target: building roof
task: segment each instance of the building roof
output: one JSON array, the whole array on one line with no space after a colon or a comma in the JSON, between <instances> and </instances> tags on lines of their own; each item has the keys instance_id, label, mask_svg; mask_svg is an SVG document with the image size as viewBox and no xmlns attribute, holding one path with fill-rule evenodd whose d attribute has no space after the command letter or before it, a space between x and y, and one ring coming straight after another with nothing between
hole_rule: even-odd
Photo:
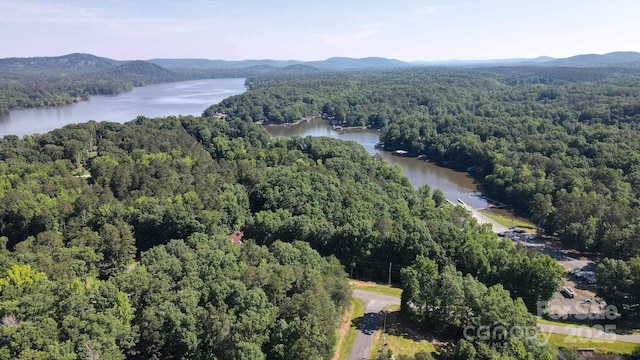
<instances>
[{"instance_id":1,"label":"building roof","mask_svg":"<svg viewBox=\"0 0 640 360\"><path fill-rule=\"evenodd\" d=\"M243 233L240 229L229 236L230 239L233 244L238 244L242 243Z\"/></svg>"}]
</instances>

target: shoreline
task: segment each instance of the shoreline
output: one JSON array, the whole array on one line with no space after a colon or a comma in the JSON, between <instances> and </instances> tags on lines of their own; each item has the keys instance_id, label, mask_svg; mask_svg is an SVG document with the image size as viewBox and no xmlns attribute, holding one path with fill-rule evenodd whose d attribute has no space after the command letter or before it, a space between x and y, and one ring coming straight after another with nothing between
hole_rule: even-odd
<instances>
[{"instance_id":1,"label":"shoreline","mask_svg":"<svg viewBox=\"0 0 640 360\"><path fill-rule=\"evenodd\" d=\"M488 217L483 215L480 211L480 209L476 209L469 205L459 200L458 199L459 204L457 204L452 201L448 199L447 200L449 203L455 206L460 206L467 210L478 222L480 224L488 224L492 225L492 229L494 233L498 234L504 232L508 230L508 227L504 226L500 224L494 220Z\"/></svg>"},{"instance_id":2,"label":"shoreline","mask_svg":"<svg viewBox=\"0 0 640 360\"><path fill-rule=\"evenodd\" d=\"M265 120L254 121L254 124L264 126L285 127L298 125L303 122L307 121L311 121L315 119L321 119L326 122L330 125L335 127L331 130L338 131L343 131L366 130L371 130L380 131L380 129L369 128L365 126L340 126L337 128L327 119L321 116L315 115L317 116L307 116L297 120L293 122L277 123L272 122Z\"/></svg>"},{"instance_id":3,"label":"shoreline","mask_svg":"<svg viewBox=\"0 0 640 360\"><path fill-rule=\"evenodd\" d=\"M303 122L312 120L317 117L304 117L302 118L297 120L293 122L281 123L273 123L268 121L260 120L253 123L257 125L268 126L292 126L297 125Z\"/></svg>"},{"instance_id":4,"label":"shoreline","mask_svg":"<svg viewBox=\"0 0 640 360\"><path fill-rule=\"evenodd\" d=\"M507 231L509 227L504 225L484 214L479 210L490 211L491 208L502 208L509 213L509 218L519 218L507 208L505 204L496 201L492 201L486 194L482 192L482 182L470 172L444 165L429 159L422 159L418 156L406 155L400 155L394 154L394 151L376 148L379 151L393 155L417 160L423 162L429 163L438 167L462 173L464 173L474 179L474 183L476 187L477 196L487 202L484 206L477 208L465 203L465 207L480 224L489 223L496 233ZM328 126L332 127L332 132L339 133L353 131L358 131L369 130L379 132L381 129L370 129L362 126L344 127L337 129L332 125L330 119L317 115L315 116L306 116L293 122L287 123L270 123L266 121L256 121L255 124L267 127L286 127L298 125L305 121L321 120ZM495 216L504 217L504 214L495 214Z\"/></svg>"}]
</instances>

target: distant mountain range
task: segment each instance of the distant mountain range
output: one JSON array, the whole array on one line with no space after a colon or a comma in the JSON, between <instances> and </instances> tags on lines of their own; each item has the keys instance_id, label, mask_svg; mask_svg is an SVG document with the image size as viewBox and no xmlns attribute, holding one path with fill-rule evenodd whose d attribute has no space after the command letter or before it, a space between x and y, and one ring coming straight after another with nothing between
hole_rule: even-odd
<instances>
[{"instance_id":1,"label":"distant mountain range","mask_svg":"<svg viewBox=\"0 0 640 360\"><path fill-rule=\"evenodd\" d=\"M426 66L532 66L555 67L581 67L585 68L606 67L640 68L640 53L636 52L613 52L601 55L597 54L587 54L564 58L555 58L544 56L531 59L522 58L506 59L484 60L458 60L422 62L417 62L411 63Z\"/></svg>"},{"instance_id":2,"label":"distant mountain range","mask_svg":"<svg viewBox=\"0 0 640 360\"><path fill-rule=\"evenodd\" d=\"M579 55L562 59L556 59L545 63L550 66L577 67L636 67L640 67L640 53L636 52L613 52L602 55L592 54Z\"/></svg>"},{"instance_id":3,"label":"distant mountain range","mask_svg":"<svg viewBox=\"0 0 640 360\"><path fill-rule=\"evenodd\" d=\"M304 63L301 61L290 60L286 61L270 60L266 59L262 60L253 60L231 61L219 60L197 59L152 59L147 61L169 69L236 69L253 67L258 66L268 66L276 68L281 68Z\"/></svg>"},{"instance_id":4,"label":"distant mountain range","mask_svg":"<svg viewBox=\"0 0 640 360\"><path fill-rule=\"evenodd\" d=\"M313 68L325 70L359 70L369 68L388 68L395 67L410 66L411 64L397 60L375 57L362 58L360 59L341 57L334 57L321 61L311 61L307 62L292 60L281 61L277 60L253 60L231 61L217 60L195 59L153 59L148 61L150 62L171 69L238 69L259 66L267 66L275 68L286 68L303 65Z\"/></svg>"},{"instance_id":5,"label":"distant mountain range","mask_svg":"<svg viewBox=\"0 0 640 360\"><path fill-rule=\"evenodd\" d=\"M555 58L544 56L530 59L524 58L485 60L458 60L406 62L398 60L376 57L358 58L334 57L320 61L310 61L306 62L291 60L284 61L270 60L252 60L234 61L195 59L153 59L148 61L170 69L240 69L258 66L265 66L282 69L302 65L323 70L354 70L395 68L415 66L537 66L564 67L627 67L640 68L640 52L613 52L604 55L592 54L579 55L567 58Z\"/></svg>"},{"instance_id":6,"label":"distant mountain range","mask_svg":"<svg viewBox=\"0 0 640 360\"><path fill-rule=\"evenodd\" d=\"M9 58L0 59L0 72L19 74L48 74L69 75L90 73L132 78L152 78L156 81L179 79L187 77L240 76L274 72L299 73L308 73L320 71L354 71L370 69L384 69L410 67L439 66L459 67L504 66L569 67L619 67L640 69L640 52L613 52L604 55L588 54L559 59L542 57L532 59L466 60L404 62L399 60L376 57L360 58L335 57L320 61L272 60L252 60L234 61L199 59L159 59L128 61L115 60L88 54L78 53L55 57Z\"/></svg>"},{"instance_id":7,"label":"distant mountain range","mask_svg":"<svg viewBox=\"0 0 640 360\"><path fill-rule=\"evenodd\" d=\"M68 55L53 57L8 58L0 59L0 71L18 73L37 73L53 71L59 73L83 73L94 72L115 67L123 63L119 61L87 54L74 53Z\"/></svg>"}]
</instances>

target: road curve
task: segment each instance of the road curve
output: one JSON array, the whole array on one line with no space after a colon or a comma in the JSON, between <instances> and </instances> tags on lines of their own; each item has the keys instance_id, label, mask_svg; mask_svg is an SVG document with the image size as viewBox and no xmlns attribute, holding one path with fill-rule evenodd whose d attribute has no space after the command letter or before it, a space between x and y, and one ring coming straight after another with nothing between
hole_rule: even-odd
<instances>
[{"instance_id":1,"label":"road curve","mask_svg":"<svg viewBox=\"0 0 640 360\"><path fill-rule=\"evenodd\" d=\"M376 331L380 322L380 312L386 307L390 305L400 305L400 298L380 294L361 290L353 290L353 296L363 301L365 308L364 315L361 320L357 335L350 353L349 360L358 360L369 359Z\"/></svg>"}]
</instances>

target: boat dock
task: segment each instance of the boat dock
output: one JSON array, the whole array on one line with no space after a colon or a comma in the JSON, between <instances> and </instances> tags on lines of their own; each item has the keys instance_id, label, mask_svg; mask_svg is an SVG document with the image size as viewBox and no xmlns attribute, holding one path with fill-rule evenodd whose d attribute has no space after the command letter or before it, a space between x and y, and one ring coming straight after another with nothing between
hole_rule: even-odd
<instances>
[{"instance_id":1,"label":"boat dock","mask_svg":"<svg viewBox=\"0 0 640 360\"><path fill-rule=\"evenodd\" d=\"M405 150L395 150L394 152L393 150L393 155L400 156L404 157L409 155L409 152Z\"/></svg>"}]
</instances>

